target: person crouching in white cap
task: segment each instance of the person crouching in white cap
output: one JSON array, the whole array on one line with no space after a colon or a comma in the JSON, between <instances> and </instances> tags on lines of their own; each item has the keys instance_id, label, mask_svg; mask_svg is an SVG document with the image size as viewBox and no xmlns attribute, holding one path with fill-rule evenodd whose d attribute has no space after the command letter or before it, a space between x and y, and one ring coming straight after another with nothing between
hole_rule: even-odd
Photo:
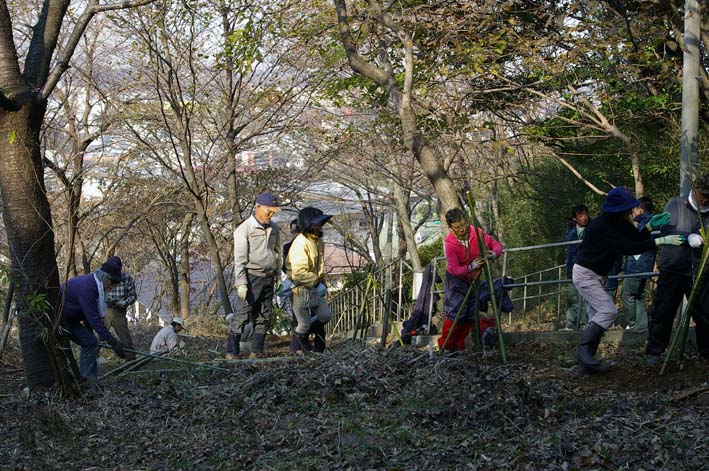
<instances>
[{"instance_id":1,"label":"person crouching in white cap","mask_svg":"<svg viewBox=\"0 0 709 471\"><path fill-rule=\"evenodd\" d=\"M171 324L164 327L157 333L152 342L150 349L150 353L159 353L167 351L169 352L182 347L183 343L179 338L178 333L186 329L183 319L180 317L174 317L171 322Z\"/></svg>"}]
</instances>

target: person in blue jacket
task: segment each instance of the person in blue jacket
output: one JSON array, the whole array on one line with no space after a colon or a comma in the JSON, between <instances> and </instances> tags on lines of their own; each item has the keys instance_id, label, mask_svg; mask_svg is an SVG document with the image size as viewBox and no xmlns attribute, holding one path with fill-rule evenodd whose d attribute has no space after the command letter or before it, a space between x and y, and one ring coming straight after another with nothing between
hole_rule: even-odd
<instances>
[{"instance_id":1,"label":"person in blue jacket","mask_svg":"<svg viewBox=\"0 0 709 471\"><path fill-rule=\"evenodd\" d=\"M94 331L109 344L119 358L126 358L126 354L120 341L111 334L104 324L103 317L106 308L105 301L105 290L110 289L113 284L121 281L121 267L109 259L97 270L90 274L77 276L68 280L61 288L63 299L61 319L60 324L68 333L69 339L80 346L79 370L82 377L87 380L95 380L98 375L97 361L98 343Z\"/></svg>"},{"instance_id":2,"label":"person in blue jacket","mask_svg":"<svg viewBox=\"0 0 709 471\"><path fill-rule=\"evenodd\" d=\"M581 297L572 282L568 285L567 298L566 323L563 330L572 331L579 330L580 325L587 323L587 310L582 306ZM565 233L564 239L566 242L582 240L587 226L590 221L588 206L582 204L574 206L571 210L571 220ZM572 269L575 262L575 257L579 244L574 244L567 247L566 268L567 278L572 278Z\"/></svg>"},{"instance_id":3,"label":"person in blue jacket","mask_svg":"<svg viewBox=\"0 0 709 471\"><path fill-rule=\"evenodd\" d=\"M626 329L644 333L648 328L648 318L645 299L646 284L649 276L641 277L627 277L623 279L621 289L622 313L618 322ZM625 275L653 272L656 254L656 248L640 254L628 256L623 269ZM648 224L654 215L653 210L653 203L650 197L643 196L637 199L641 203L633 210L632 217L637 227L643 227Z\"/></svg>"}]
</instances>

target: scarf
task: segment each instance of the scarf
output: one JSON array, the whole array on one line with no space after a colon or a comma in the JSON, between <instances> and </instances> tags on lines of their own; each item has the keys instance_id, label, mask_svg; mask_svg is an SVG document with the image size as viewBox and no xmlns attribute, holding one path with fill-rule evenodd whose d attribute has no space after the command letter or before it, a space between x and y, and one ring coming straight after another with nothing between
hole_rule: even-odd
<instances>
[{"instance_id":1,"label":"scarf","mask_svg":"<svg viewBox=\"0 0 709 471\"><path fill-rule=\"evenodd\" d=\"M690 204L694 210L703 214L709 213L709 207L705 208L700 208L694 199L694 193L695 192L691 191L688 197L688 200Z\"/></svg>"},{"instance_id":2,"label":"scarf","mask_svg":"<svg viewBox=\"0 0 709 471\"><path fill-rule=\"evenodd\" d=\"M106 310L105 295L103 283L99 278L95 272L94 274L94 278L97 285L99 296L97 303L98 310L100 318L104 318Z\"/></svg>"}]
</instances>

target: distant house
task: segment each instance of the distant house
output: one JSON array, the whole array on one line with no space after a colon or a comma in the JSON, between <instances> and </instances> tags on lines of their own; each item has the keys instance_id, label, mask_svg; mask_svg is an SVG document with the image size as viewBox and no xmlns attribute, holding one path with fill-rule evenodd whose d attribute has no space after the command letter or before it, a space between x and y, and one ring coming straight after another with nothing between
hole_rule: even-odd
<instances>
[{"instance_id":1,"label":"distant house","mask_svg":"<svg viewBox=\"0 0 709 471\"><path fill-rule=\"evenodd\" d=\"M336 290L342 289L346 276L353 272L362 268L366 263L366 259L355 253L346 251L343 249L334 245L325 244L325 270L327 274L329 284L331 289Z\"/></svg>"}]
</instances>

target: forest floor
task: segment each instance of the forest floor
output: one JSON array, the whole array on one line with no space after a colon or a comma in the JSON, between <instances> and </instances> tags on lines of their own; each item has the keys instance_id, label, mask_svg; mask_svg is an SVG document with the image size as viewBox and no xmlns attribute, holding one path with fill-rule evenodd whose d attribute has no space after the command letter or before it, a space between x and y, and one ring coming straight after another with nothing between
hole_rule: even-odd
<instances>
[{"instance_id":1,"label":"forest floor","mask_svg":"<svg viewBox=\"0 0 709 471\"><path fill-rule=\"evenodd\" d=\"M349 341L334 342L329 352L302 357L287 355L288 339L268 338L267 349L273 360L220 362L214 349L224 350L222 338L187 337L187 359L225 368L218 371L155 360L137 372L107 377L80 399L61 399L54 393L22 395L21 361L15 342L0 360L0 469L17 470L549 470L597 469L688 470L707 469L709 453L709 365L691 357L662 376L644 365L641 347L602 347L602 355L613 363L611 373L596 378L574 374L572 354L566 347L533 344L508 347L508 364L503 365L497 352L482 354L467 352L455 358L430 357L426 348L384 349ZM148 346L156 329L135 332L137 346ZM109 353L102 374L122 364Z\"/></svg>"}]
</instances>

